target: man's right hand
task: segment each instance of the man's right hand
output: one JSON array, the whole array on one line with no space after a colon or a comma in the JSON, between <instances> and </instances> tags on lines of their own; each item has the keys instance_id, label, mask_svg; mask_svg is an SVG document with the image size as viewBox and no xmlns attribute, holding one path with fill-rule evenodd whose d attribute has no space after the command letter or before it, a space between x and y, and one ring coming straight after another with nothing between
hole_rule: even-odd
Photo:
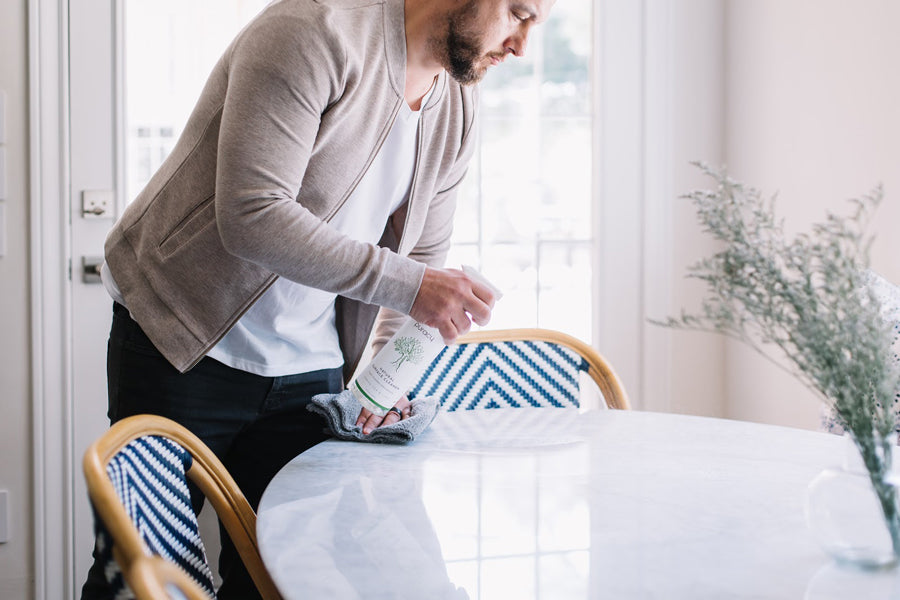
<instances>
[{"instance_id":1,"label":"man's right hand","mask_svg":"<svg viewBox=\"0 0 900 600\"><path fill-rule=\"evenodd\" d=\"M483 284L471 279L460 270L452 269L437 269L427 266L424 277L409 315L419 322L438 329L447 345L453 343L457 337L469 331L472 321L482 326L488 324L496 298L492 290Z\"/></svg>"}]
</instances>

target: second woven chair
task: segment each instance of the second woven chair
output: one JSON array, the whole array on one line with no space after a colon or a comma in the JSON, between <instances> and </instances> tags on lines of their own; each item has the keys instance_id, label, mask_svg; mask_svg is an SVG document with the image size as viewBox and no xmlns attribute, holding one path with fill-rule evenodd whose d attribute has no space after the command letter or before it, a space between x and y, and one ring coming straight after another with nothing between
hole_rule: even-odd
<instances>
[{"instance_id":1,"label":"second woven chair","mask_svg":"<svg viewBox=\"0 0 900 600\"><path fill-rule=\"evenodd\" d=\"M187 487L188 478L197 485L215 510L234 544L262 597L268 600L281 598L260 558L255 533L256 515L230 475L212 451L192 433L174 421L153 415L137 415L117 422L85 452L83 464L89 495L95 511L98 549L106 558L106 576L111 585L128 598L130 590L138 600L158 599L159 581L177 584L181 593L189 598L214 597L213 582ZM172 578L171 568L146 561L152 559L166 561L189 576Z\"/></svg>"},{"instance_id":2,"label":"second woven chair","mask_svg":"<svg viewBox=\"0 0 900 600\"><path fill-rule=\"evenodd\" d=\"M581 374L585 372L596 385L607 407L626 410L631 407L625 390L611 366L596 350L576 338L557 331L531 328L474 332L460 337L455 345L445 348L431 364L409 394L410 399L420 396L433 396L440 399L443 409L448 411L481 408L518 407L579 407L581 403Z\"/></svg>"}]
</instances>

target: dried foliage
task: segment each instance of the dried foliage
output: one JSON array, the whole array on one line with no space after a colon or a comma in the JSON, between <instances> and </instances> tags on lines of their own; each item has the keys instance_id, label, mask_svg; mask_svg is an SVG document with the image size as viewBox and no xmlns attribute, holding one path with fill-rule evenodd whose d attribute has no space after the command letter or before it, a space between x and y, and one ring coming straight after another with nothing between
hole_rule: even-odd
<instances>
[{"instance_id":1,"label":"dried foliage","mask_svg":"<svg viewBox=\"0 0 900 600\"><path fill-rule=\"evenodd\" d=\"M853 437L877 489L890 470L890 436L897 424L897 393L900 388L900 373L892 352L893 324L882 317L881 301L868 284L868 255L873 236L866 233L867 226L882 198L882 189L852 201L853 211L846 217L829 214L824 222L814 225L810 233L788 238L774 212L774 199L764 201L760 192L702 164L697 165L717 183L714 189L696 191L686 196L693 202L704 231L723 244L720 251L691 267L689 276L704 281L708 292L698 313L671 318L661 324L672 327L717 332L742 341L784 368L770 353L776 347L789 359L789 370L828 403L840 425ZM900 550L900 528L893 488L878 490L895 542L895 550Z\"/></svg>"}]
</instances>

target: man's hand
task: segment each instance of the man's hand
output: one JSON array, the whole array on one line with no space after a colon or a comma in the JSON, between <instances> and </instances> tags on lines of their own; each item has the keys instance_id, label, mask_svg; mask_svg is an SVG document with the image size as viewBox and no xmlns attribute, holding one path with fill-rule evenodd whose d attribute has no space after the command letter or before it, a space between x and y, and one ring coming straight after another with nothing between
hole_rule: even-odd
<instances>
[{"instance_id":1,"label":"man's hand","mask_svg":"<svg viewBox=\"0 0 900 600\"><path fill-rule=\"evenodd\" d=\"M369 434L376 428L383 426L390 425L399 421L409 418L411 403L404 395L385 416L380 417L372 413L367 408L362 408L356 422L356 426L361 426L364 434Z\"/></svg>"},{"instance_id":2,"label":"man's hand","mask_svg":"<svg viewBox=\"0 0 900 600\"><path fill-rule=\"evenodd\" d=\"M409 315L419 322L438 329L447 345L453 343L457 337L469 331L472 321L482 326L488 323L496 300L495 295L489 287L471 279L460 270L452 269L437 269L428 267Z\"/></svg>"}]
</instances>

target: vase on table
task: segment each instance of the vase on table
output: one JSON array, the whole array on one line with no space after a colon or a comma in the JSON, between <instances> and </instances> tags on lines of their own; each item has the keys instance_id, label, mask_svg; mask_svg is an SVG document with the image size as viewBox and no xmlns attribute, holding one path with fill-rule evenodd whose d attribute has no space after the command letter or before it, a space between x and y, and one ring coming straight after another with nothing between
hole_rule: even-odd
<instances>
[{"instance_id":1,"label":"vase on table","mask_svg":"<svg viewBox=\"0 0 900 600\"><path fill-rule=\"evenodd\" d=\"M840 563L866 569L894 568L900 560L900 509L898 489L900 478L892 468L893 451L897 441L896 433L886 437L874 435L860 443L847 433L844 465L823 470L809 485L806 507L807 524L824 551Z\"/></svg>"}]
</instances>

